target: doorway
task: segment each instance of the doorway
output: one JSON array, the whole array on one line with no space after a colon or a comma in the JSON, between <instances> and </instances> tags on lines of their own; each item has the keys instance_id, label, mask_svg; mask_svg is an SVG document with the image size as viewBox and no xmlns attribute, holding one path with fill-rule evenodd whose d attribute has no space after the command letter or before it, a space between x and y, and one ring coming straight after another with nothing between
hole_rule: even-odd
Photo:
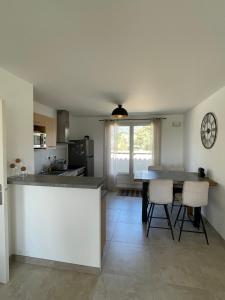
<instances>
[{"instance_id":1,"label":"doorway","mask_svg":"<svg viewBox=\"0 0 225 300\"><path fill-rule=\"evenodd\" d=\"M129 185L133 184L133 178L135 172L143 170L147 170L149 165L153 163L153 123L137 123L133 124L119 124L111 127L111 165L112 171L116 177L116 186Z\"/></svg>"}]
</instances>

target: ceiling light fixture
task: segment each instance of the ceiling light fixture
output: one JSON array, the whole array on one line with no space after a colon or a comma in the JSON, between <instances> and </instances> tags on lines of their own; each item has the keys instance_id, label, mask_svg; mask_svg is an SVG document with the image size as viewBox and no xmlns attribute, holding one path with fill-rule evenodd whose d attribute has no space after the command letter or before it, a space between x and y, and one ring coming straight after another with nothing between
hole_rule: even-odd
<instances>
[{"instance_id":1,"label":"ceiling light fixture","mask_svg":"<svg viewBox=\"0 0 225 300\"><path fill-rule=\"evenodd\" d=\"M113 118L117 119L121 119L126 118L128 117L128 113L127 112L122 106L123 105L118 105L118 107L117 108L113 110L112 115Z\"/></svg>"}]
</instances>

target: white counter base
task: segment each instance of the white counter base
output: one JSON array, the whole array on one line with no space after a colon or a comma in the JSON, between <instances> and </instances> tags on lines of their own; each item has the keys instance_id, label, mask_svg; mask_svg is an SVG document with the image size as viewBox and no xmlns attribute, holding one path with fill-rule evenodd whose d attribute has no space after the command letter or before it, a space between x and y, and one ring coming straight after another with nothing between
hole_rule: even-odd
<instances>
[{"instance_id":1,"label":"white counter base","mask_svg":"<svg viewBox=\"0 0 225 300\"><path fill-rule=\"evenodd\" d=\"M11 228L11 254L43 259L85 266L97 268L101 268L101 188L95 189L87 189L35 186L30 186L10 185L9 189L9 193Z\"/></svg>"}]
</instances>

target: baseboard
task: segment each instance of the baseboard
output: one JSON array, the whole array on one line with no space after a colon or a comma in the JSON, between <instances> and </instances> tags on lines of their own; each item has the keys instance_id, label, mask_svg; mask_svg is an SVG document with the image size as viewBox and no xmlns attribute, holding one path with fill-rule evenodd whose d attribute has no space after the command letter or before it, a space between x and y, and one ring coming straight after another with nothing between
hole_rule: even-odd
<instances>
[{"instance_id":1,"label":"baseboard","mask_svg":"<svg viewBox=\"0 0 225 300\"><path fill-rule=\"evenodd\" d=\"M93 274L97 275L101 273L101 269L99 268L86 266L69 263L62 262L45 259L31 257L18 255L11 255L10 258L10 262L17 262L24 263L41 266L60 270L70 270L83 273Z\"/></svg>"},{"instance_id":2,"label":"baseboard","mask_svg":"<svg viewBox=\"0 0 225 300\"><path fill-rule=\"evenodd\" d=\"M202 216L203 218L205 223L207 224L220 236L221 240L223 240L225 243L225 239L224 238L220 233L212 224L203 213Z\"/></svg>"}]
</instances>

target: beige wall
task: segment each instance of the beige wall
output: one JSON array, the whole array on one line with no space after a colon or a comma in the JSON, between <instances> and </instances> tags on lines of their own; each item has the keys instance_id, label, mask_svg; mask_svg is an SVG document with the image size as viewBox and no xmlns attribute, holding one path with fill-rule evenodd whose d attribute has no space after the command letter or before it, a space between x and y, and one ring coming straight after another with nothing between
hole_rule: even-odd
<instances>
[{"instance_id":1,"label":"beige wall","mask_svg":"<svg viewBox=\"0 0 225 300\"><path fill-rule=\"evenodd\" d=\"M209 204L205 212L206 217L223 238L225 238L225 161L224 157L225 145L225 139L224 135L225 129L225 87L224 87L190 111L185 116L185 131L184 148L185 166L190 171L197 171L198 167L202 167L208 170L208 174L216 181L220 184L216 187L210 189ZM200 136L200 128L203 117L207 112L213 112L216 116L218 124L218 135L216 143L212 149L208 150L203 147Z\"/></svg>"},{"instance_id":2,"label":"beige wall","mask_svg":"<svg viewBox=\"0 0 225 300\"><path fill-rule=\"evenodd\" d=\"M0 68L0 97L5 100L6 106L6 123L7 145L7 162L8 164L17 158L21 158L23 162L27 167L29 172L33 174L34 166L33 136L33 85L11 74Z\"/></svg>"}]
</instances>

